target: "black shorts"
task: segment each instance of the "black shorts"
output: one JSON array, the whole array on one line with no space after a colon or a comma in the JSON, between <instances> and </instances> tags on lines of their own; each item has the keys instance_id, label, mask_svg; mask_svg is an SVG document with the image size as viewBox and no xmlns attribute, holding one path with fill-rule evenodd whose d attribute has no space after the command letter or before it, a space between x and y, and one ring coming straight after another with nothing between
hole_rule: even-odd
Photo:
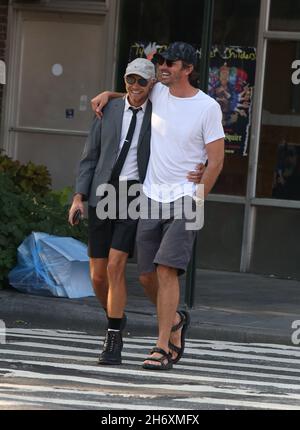
<instances>
[{"instance_id":1,"label":"black shorts","mask_svg":"<svg viewBox=\"0 0 300 430\"><path fill-rule=\"evenodd\" d=\"M127 253L131 257L133 256L135 245L136 234L138 219L131 219L127 217L126 219L120 219L118 210L119 196L118 190L117 189L116 200L116 219L99 219L96 212L96 207L89 206L88 211L88 254L90 258L108 258L110 249L112 248ZM134 197L127 197L128 206ZM129 184L132 184L132 181L128 181Z\"/></svg>"}]
</instances>

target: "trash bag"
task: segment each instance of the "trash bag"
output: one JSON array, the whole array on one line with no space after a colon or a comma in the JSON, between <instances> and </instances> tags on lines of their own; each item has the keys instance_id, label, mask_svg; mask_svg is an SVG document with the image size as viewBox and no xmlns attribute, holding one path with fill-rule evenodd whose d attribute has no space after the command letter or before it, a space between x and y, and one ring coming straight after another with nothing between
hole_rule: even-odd
<instances>
[{"instance_id":1,"label":"trash bag","mask_svg":"<svg viewBox=\"0 0 300 430\"><path fill-rule=\"evenodd\" d=\"M16 267L10 271L8 276L10 285L20 291L26 293L48 296L75 298L91 296L95 296L91 283L89 269L89 262L86 245L70 237L59 237L50 235L45 233L34 232L28 236L18 248L18 263Z\"/></svg>"}]
</instances>

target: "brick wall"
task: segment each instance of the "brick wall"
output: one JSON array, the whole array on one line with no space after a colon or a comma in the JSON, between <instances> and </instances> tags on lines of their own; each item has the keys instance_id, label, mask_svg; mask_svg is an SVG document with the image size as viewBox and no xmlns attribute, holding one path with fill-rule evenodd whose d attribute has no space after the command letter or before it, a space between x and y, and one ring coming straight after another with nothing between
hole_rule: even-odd
<instances>
[{"instance_id":1,"label":"brick wall","mask_svg":"<svg viewBox=\"0 0 300 430\"><path fill-rule=\"evenodd\" d=\"M7 28L8 6L8 0L0 0L0 60L6 60L6 48L7 32ZM1 123L3 99L3 86L4 85L0 84L0 125ZM0 147L2 146L0 142Z\"/></svg>"}]
</instances>

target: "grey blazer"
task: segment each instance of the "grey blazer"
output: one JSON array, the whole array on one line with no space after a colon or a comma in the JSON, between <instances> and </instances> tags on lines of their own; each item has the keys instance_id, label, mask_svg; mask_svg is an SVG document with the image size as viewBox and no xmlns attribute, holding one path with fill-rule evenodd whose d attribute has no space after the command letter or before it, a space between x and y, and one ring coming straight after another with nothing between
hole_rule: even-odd
<instances>
[{"instance_id":1,"label":"grey blazer","mask_svg":"<svg viewBox=\"0 0 300 430\"><path fill-rule=\"evenodd\" d=\"M111 177L112 170L118 154L125 103L124 99L118 98L110 101L105 108L103 118L101 119L95 118L92 124L83 152L79 165L79 169L76 181L75 192L83 194L90 206L96 207L99 199L96 195L96 190L99 185L108 183ZM140 182L143 183L146 175L150 153L151 123L152 103L148 100L147 106L144 116L139 138L137 150L137 156L139 176Z\"/></svg>"}]
</instances>

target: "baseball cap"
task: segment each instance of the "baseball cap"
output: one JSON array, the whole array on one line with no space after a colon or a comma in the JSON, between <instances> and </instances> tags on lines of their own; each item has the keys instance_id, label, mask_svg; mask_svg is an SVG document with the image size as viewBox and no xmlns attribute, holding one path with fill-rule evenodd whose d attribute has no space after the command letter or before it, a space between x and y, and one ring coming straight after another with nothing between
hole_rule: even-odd
<instances>
[{"instance_id":1,"label":"baseball cap","mask_svg":"<svg viewBox=\"0 0 300 430\"><path fill-rule=\"evenodd\" d=\"M134 74L138 75L148 80L149 79L155 79L155 67L153 63L151 61L144 58L136 58L136 59L129 63L127 66L125 73L125 77L129 75Z\"/></svg>"},{"instance_id":2,"label":"baseball cap","mask_svg":"<svg viewBox=\"0 0 300 430\"><path fill-rule=\"evenodd\" d=\"M184 61L189 64L193 64L195 66L197 62L197 53L195 48L189 44L184 42L175 42L171 44L170 44L168 48L164 51L160 53L159 54L159 55L167 60L176 61L176 60L180 60Z\"/></svg>"}]
</instances>

